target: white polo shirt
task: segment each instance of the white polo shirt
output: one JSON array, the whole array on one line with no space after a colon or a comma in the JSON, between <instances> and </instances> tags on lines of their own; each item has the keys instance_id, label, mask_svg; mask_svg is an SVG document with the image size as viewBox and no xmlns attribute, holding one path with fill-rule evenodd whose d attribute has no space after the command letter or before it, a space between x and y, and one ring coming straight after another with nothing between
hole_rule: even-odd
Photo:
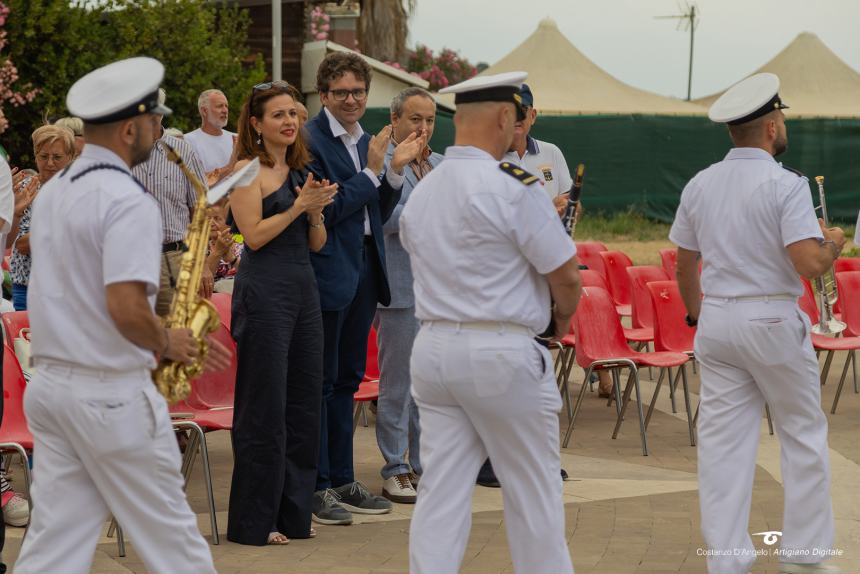
<instances>
[{"instance_id":1,"label":"white polo shirt","mask_svg":"<svg viewBox=\"0 0 860 574\"><path fill-rule=\"evenodd\" d=\"M703 261L701 280L703 292L706 296L731 297L788 294L800 297L804 291L785 247L802 239L823 238L814 210L807 178L783 167L767 152L758 148L733 148L723 160L698 173L684 188L669 239L684 249L701 252Z\"/></svg>"},{"instance_id":2,"label":"white polo shirt","mask_svg":"<svg viewBox=\"0 0 860 574\"><path fill-rule=\"evenodd\" d=\"M558 268L576 254L575 246L560 224L551 202L544 194L534 193L535 184L527 185L500 169L500 163L485 151L469 146L452 146L447 149L444 160L414 188L400 218L400 240L410 256L414 278L416 317L421 320L445 320L459 322L487 321L510 322L526 326L537 332L544 331L550 319L550 291L544 275Z\"/></svg>"},{"instance_id":3,"label":"white polo shirt","mask_svg":"<svg viewBox=\"0 0 860 574\"><path fill-rule=\"evenodd\" d=\"M505 155L504 160L518 165L530 173L539 177L544 191L550 199L554 198L569 191L573 183L565 158L560 149L553 144L535 139L527 135L526 152L521 158L516 151L510 151Z\"/></svg>"},{"instance_id":4,"label":"white polo shirt","mask_svg":"<svg viewBox=\"0 0 860 574\"><path fill-rule=\"evenodd\" d=\"M209 173L215 169L222 168L229 164L233 150L235 133L225 130L218 136L210 135L199 128L183 136L183 140L188 142L203 165L204 172Z\"/></svg>"},{"instance_id":5,"label":"white polo shirt","mask_svg":"<svg viewBox=\"0 0 860 574\"><path fill-rule=\"evenodd\" d=\"M153 308L159 284L162 235L159 208L154 198L135 182L127 166L115 153L104 147L87 144L79 157L65 173L58 174L43 186L34 202L31 229L31 245L33 260L28 296L28 307L32 336L32 356L36 363L41 359L53 359L100 370L127 371L157 366L152 351L136 346L119 332L108 312L105 286L120 282L140 282L145 283L150 304ZM95 164L107 164L119 169L100 169L75 177Z\"/></svg>"}]
</instances>

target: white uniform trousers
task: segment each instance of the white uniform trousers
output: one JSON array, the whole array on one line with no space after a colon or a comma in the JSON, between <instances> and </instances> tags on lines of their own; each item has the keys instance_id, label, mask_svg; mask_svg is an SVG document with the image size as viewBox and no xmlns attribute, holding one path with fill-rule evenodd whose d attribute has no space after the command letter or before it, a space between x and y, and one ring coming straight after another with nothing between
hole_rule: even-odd
<instances>
[{"instance_id":1,"label":"white uniform trousers","mask_svg":"<svg viewBox=\"0 0 860 574\"><path fill-rule=\"evenodd\" d=\"M29 427L34 436L33 508L32 521L14 570L18 574L83 574L89 572L98 541L108 516L114 515L151 574L215 574L211 553L198 529L196 518L186 500L180 468L180 455L165 401L154 387L148 370L118 374L109 374L53 363L39 363L37 374L26 390L25 406Z\"/></svg>"},{"instance_id":2,"label":"white uniform trousers","mask_svg":"<svg viewBox=\"0 0 860 574\"><path fill-rule=\"evenodd\" d=\"M560 466L558 416L562 403L555 383L550 353L535 342L523 327L517 333L500 325L496 332L460 328L456 324L435 322L423 325L416 339L411 360L412 392L419 409L422 428L420 443L423 471L410 530L410 574L457 574L470 534L472 496L478 471L488 454L502 486L505 522L515 573L520 574L573 574L573 568L566 542Z\"/></svg>"},{"instance_id":3,"label":"white uniform trousers","mask_svg":"<svg viewBox=\"0 0 860 574\"><path fill-rule=\"evenodd\" d=\"M766 530L782 531L781 549L796 553L780 560L799 563L821 561L821 555L814 556L815 549L831 549L834 535L826 418L820 405L818 365L809 335L809 321L792 300L746 301L704 298L695 344L695 354L701 365L701 403L698 421L698 471L702 532L710 551L707 562L710 574L747 574L756 558L749 530L749 517L761 423L765 401L769 406L781 449L781 468L785 495L783 525L769 525Z\"/></svg>"}]
</instances>

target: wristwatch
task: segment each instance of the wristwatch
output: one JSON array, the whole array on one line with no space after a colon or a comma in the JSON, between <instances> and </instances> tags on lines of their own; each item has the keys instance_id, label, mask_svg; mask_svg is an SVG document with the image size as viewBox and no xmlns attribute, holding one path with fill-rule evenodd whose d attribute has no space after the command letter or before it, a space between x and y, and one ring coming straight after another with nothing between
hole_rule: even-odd
<instances>
[{"instance_id":1,"label":"wristwatch","mask_svg":"<svg viewBox=\"0 0 860 574\"><path fill-rule=\"evenodd\" d=\"M312 228L319 228L323 226L325 219L324 214L320 213L320 222L316 224L312 223L309 222L309 226Z\"/></svg>"},{"instance_id":2,"label":"wristwatch","mask_svg":"<svg viewBox=\"0 0 860 574\"><path fill-rule=\"evenodd\" d=\"M685 314L685 320L686 324L690 327L696 327L699 319L695 319L691 318L689 314Z\"/></svg>"}]
</instances>

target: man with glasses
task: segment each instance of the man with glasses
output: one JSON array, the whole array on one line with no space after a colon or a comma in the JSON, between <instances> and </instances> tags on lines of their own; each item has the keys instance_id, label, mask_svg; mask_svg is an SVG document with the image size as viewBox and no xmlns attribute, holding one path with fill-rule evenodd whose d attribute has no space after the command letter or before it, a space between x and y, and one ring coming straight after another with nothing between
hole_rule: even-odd
<instances>
[{"instance_id":1,"label":"man with glasses","mask_svg":"<svg viewBox=\"0 0 860 574\"><path fill-rule=\"evenodd\" d=\"M353 53L333 53L326 56L317 71L317 88L324 109L305 124L313 161L311 168L317 175L339 185L339 192L323 213L328 233L327 243L320 252L311 254L319 288L324 330L324 372L319 473L313 507L313 520L323 524L351 524L353 512L371 514L389 513L393 507L388 500L371 494L365 486L355 481L353 466L353 397L364 374L367 350L367 340L377 303L388 305L391 299L386 273L382 226L391 215L400 198L405 166L424 148L425 138L412 134L394 149L389 167L385 169L384 159L391 133L390 125L372 138L358 124L364 114L371 77L370 67L361 56Z\"/></svg>"}]
</instances>

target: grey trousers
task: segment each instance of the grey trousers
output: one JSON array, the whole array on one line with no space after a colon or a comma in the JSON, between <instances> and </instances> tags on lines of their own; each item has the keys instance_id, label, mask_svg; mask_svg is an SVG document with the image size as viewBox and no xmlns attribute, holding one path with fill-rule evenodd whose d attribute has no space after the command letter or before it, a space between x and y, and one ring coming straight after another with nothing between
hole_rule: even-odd
<instances>
[{"instance_id":1,"label":"grey trousers","mask_svg":"<svg viewBox=\"0 0 860 574\"><path fill-rule=\"evenodd\" d=\"M411 393L410 360L414 341L420 326L413 307L399 309L377 309L380 380L380 387L377 409L376 432L378 445L386 463L380 473L384 479L411 471L420 475L419 440L420 432L418 410Z\"/></svg>"}]
</instances>

